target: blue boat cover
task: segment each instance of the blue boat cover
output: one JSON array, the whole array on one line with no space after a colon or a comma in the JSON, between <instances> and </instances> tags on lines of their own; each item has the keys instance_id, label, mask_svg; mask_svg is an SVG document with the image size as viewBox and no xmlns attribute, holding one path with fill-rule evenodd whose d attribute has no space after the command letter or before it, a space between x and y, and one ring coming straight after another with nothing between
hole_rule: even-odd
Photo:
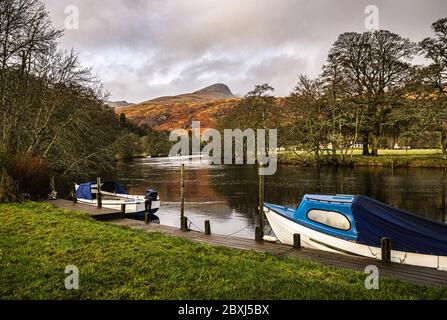
<instances>
[{"instance_id":1,"label":"blue boat cover","mask_svg":"<svg viewBox=\"0 0 447 320\"><path fill-rule=\"evenodd\" d=\"M91 190L91 185L94 183L86 183L79 185L79 186L76 192L76 196L78 199L93 200L93 196Z\"/></svg>"},{"instance_id":2,"label":"blue boat cover","mask_svg":"<svg viewBox=\"0 0 447 320\"><path fill-rule=\"evenodd\" d=\"M415 215L392 207L365 196L356 196L352 205L352 211L357 224L358 237L357 241L362 244L378 247L381 247L381 238L388 237L392 239L392 249L400 251L434 255L447 256L447 224L433 221Z\"/></svg>"},{"instance_id":3,"label":"blue boat cover","mask_svg":"<svg viewBox=\"0 0 447 320\"><path fill-rule=\"evenodd\" d=\"M101 190L107 192L119 194L123 194L127 195L128 193L128 192L124 186L113 181L108 181L103 183L102 182Z\"/></svg>"},{"instance_id":4,"label":"blue boat cover","mask_svg":"<svg viewBox=\"0 0 447 320\"><path fill-rule=\"evenodd\" d=\"M95 199L92 193L92 186L97 184L95 183L97 182L91 182L87 183L84 183L80 185L79 186L76 193L76 197L79 199L91 200ZM121 185L115 182L111 181L106 181L108 182L103 182L101 186L101 190L107 192L119 194L128 194L128 191Z\"/></svg>"}]
</instances>

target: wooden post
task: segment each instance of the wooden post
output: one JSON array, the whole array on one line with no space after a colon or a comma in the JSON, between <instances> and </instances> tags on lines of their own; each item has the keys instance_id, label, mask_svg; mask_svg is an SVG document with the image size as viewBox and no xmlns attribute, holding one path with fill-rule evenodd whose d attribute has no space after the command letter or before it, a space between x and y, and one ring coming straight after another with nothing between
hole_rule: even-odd
<instances>
[{"instance_id":1,"label":"wooden post","mask_svg":"<svg viewBox=\"0 0 447 320\"><path fill-rule=\"evenodd\" d=\"M258 177L259 181L258 182L259 186L258 193L259 202L258 206L259 218L258 216L259 222L259 229L260 230L256 231L260 233L256 235L256 241L262 241L264 236L264 214L263 210L264 206L264 177L261 173L261 169L264 165L260 162L258 172Z\"/></svg>"},{"instance_id":2,"label":"wooden post","mask_svg":"<svg viewBox=\"0 0 447 320\"><path fill-rule=\"evenodd\" d=\"M263 232L262 228L259 226L257 226L255 230L255 241L260 242L264 241L263 240L264 235Z\"/></svg>"},{"instance_id":3,"label":"wooden post","mask_svg":"<svg viewBox=\"0 0 447 320\"><path fill-rule=\"evenodd\" d=\"M210 222L211 221L207 220L205 222L205 235L211 235L211 229Z\"/></svg>"},{"instance_id":4,"label":"wooden post","mask_svg":"<svg viewBox=\"0 0 447 320\"><path fill-rule=\"evenodd\" d=\"M145 212L145 224L150 224L150 220L149 213L147 212Z\"/></svg>"},{"instance_id":5,"label":"wooden post","mask_svg":"<svg viewBox=\"0 0 447 320\"><path fill-rule=\"evenodd\" d=\"M121 212L124 214L126 214L126 204L121 204Z\"/></svg>"},{"instance_id":6,"label":"wooden post","mask_svg":"<svg viewBox=\"0 0 447 320\"><path fill-rule=\"evenodd\" d=\"M72 192L72 196L73 204L76 204L77 202L76 188L74 184L73 186Z\"/></svg>"},{"instance_id":7,"label":"wooden post","mask_svg":"<svg viewBox=\"0 0 447 320\"><path fill-rule=\"evenodd\" d=\"M185 182L184 178L185 170L185 166L183 163L181 166L181 190L180 198L181 196L181 215L180 219L181 223L181 230L183 231L187 231L187 220L186 220L184 215L185 207L185 201L184 194Z\"/></svg>"},{"instance_id":8,"label":"wooden post","mask_svg":"<svg viewBox=\"0 0 447 320\"><path fill-rule=\"evenodd\" d=\"M382 256L382 262L385 263L390 263L391 261L391 248L392 240L389 238L382 238L381 242Z\"/></svg>"},{"instance_id":9,"label":"wooden post","mask_svg":"<svg viewBox=\"0 0 447 320\"><path fill-rule=\"evenodd\" d=\"M299 249L301 248L301 235L299 234L294 234L293 239L293 244L294 248Z\"/></svg>"},{"instance_id":10,"label":"wooden post","mask_svg":"<svg viewBox=\"0 0 447 320\"><path fill-rule=\"evenodd\" d=\"M182 217L181 220L181 231L189 231L188 226L188 221L187 217Z\"/></svg>"},{"instance_id":11,"label":"wooden post","mask_svg":"<svg viewBox=\"0 0 447 320\"><path fill-rule=\"evenodd\" d=\"M101 186L101 179L99 176L97 179L97 208L100 209L102 208L102 203Z\"/></svg>"}]
</instances>

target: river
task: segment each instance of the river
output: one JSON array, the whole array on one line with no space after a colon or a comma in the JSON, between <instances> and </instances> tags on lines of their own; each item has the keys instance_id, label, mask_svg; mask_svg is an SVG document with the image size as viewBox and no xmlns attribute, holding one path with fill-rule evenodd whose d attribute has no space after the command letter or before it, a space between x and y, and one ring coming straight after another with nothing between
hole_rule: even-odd
<instances>
[{"instance_id":1,"label":"river","mask_svg":"<svg viewBox=\"0 0 447 320\"><path fill-rule=\"evenodd\" d=\"M353 168L307 168L292 166L279 166L277 174L265 178L265 201L272 203L296 207L305 193L340 194L360 194L369 196L391 205L437 221L447 222L446 196L447 172L442 169L404 168L371 168L367 167ZM191 230L203 230L204 220L210 220L213 233L250 238L254 237L255 218L258 198L257 169L253 166L214 166L194 160L186 164L185 179L185 214L192 223ZM162 202L160 211L157 215L162 225L179 226L180 204L180 166L186 159L157 158L155 159L138 159L118 164L114 173L114 178L127 186L132 194L143 194L148 187L158 190Z\"/></svg>"}]
</instances>

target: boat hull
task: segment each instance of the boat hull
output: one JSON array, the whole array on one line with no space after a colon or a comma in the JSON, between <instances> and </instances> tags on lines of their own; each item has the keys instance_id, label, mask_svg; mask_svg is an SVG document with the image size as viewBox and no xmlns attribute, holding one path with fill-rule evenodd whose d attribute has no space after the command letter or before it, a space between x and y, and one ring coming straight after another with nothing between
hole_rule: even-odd
<instances>
[{"instance_id":1,"label":"boat hull","mask_svg":"<svg viewBox=\"0 0 447 320\"><path fill-rule=\"evenodd\" d=\"M275 211L270 208L264 207L265 214L276 236L282 244L293 245L294 234L300 234L301 238L301 243L303 247L344 254L356 255L381 260L382 256L381 252L381 248L360 244L354 241L349 241L323 233L307 227ZM396 263L420 266L438 269L447 271L447 257L391 250L391 261Z\"/></svg>"},{"instance_id":2,"label":"boat hull","mask_svg":"<svg viewBox=\"0 0 447 320\"><path fill-rule=\"evenodd\" d=\"M122 200L102 200L102 207L114 210L121 211L122 209L122 205L125 205L125 214L131 214L144 218L145 212L146 214L145 201L143 200L131 200L126 199ZM152 202L151 211L148 213L153 214L157 213L160 207L160 201L158 200ZM97 206L97 201L95 198L94 200L78 199L78 202L84 204L93 206Z\"/></svg>"}]
</instances>

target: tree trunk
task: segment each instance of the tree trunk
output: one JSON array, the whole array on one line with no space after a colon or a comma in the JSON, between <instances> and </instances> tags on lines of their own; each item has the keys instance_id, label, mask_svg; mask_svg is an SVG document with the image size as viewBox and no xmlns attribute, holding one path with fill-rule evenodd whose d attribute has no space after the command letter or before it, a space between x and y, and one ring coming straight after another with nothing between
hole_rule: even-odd
<instances>
[{"instance_id":1,"label":"tree trunk","mask_svg":"<svg viewBox=\"0 0 447 320\"><path fill-rule=\"evenodd\" d=\"M363 137L363 154L364 156L368 156L370 155L369 150L369 136L368 134L364 134Z\"/></svg>"},{"instance_id":2,"label":"tree trunk","mask_svg":"<svg viewBox=\"0 0 447 320\"><path fill-rule=\"evenodd\" d=\"M446 159L447 159L447 151L446 147L447 137L446 130L444 128L441 130L440 143L440 148L443 154L443 158Z\"/></svg>"},{"instance_id":3,"label":"tree trunk","mask_svg":"<svg viewBox=\"0 0 447 320\"><path fill-rule=\"evenodd\" d=\"M378 156L378 147L379 139L377 135L373 135L372 138L372 149L370 155L373 156Z\"/></svg>"},{"instance_id":4,"label":"tree trunk","mask_svg":"<svg viewBox=\"0 0 447 320\"><path fill-rule=\"evenodd\" d=\"M315 151L315 158L318 162L320 159L320 150L318 146Z\"/></svg>"}]
</instances>

